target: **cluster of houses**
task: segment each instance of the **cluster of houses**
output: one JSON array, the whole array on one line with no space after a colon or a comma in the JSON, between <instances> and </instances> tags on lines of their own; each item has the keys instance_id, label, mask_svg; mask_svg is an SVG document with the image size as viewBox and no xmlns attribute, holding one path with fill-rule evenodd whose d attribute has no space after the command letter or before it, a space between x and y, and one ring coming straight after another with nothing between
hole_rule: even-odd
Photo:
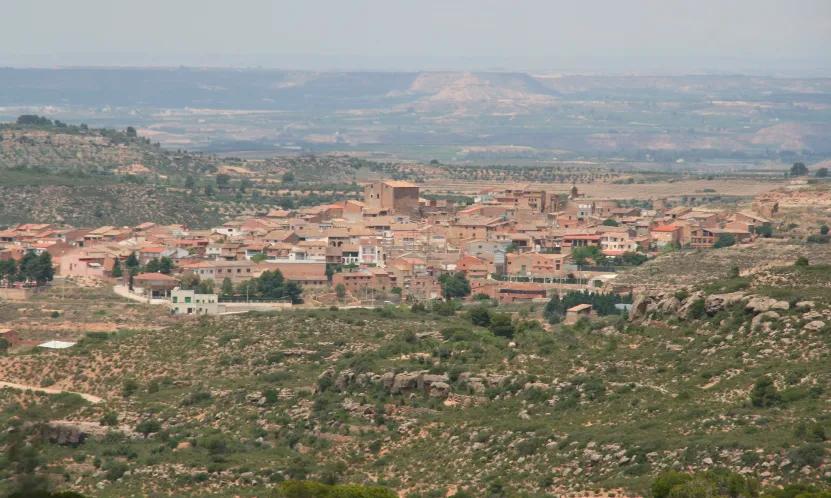
<instances>
[{"instance_id":1,"label":"cluster of houses","mask_svg":"<svg viewBox=\"0 0 831 498\"><path fill-rule=\"evenodd\" d=\"M149 274L136 276L136 286L143 283L168 299L182 276L189 273L216 282L217 289L227 278L236 286L267 271L279 269L285 277L307 288L343 288L358 300L381 294L422 301L441 297L440 275L464 271L470 280L473 293L508 302L544 299L553 288L614 278L608 270L575 266L571 256L574 247L597 246L607 257L620 257L627 253L656 251L668 244L698 248L711 247L723 232L732 235L739 243L753 240L759 227L771 225L769 219L753 212L710 212L683 206L671 207L664 201L655 201L652 209L627 208L612 200L592 199L572 188L570 195L553 194L531 185L515 185L486 189L476 196L472 205L458 206L452 202L422 199L417 185L401 181L378 181L365 186L363 201L352 200L289 212L278 208L260 216L248 216L206 229L192 229L179 225L160 226L150 222L131 227L78 228L46 224L27 224L0 231L0 259L21 259L26 252L51 252L59 276L111 279L116 259L123 269L125 260L134 253L142 266L155 259L168 258L175 264L173 275Z\"/></svg>"}]
</instances>

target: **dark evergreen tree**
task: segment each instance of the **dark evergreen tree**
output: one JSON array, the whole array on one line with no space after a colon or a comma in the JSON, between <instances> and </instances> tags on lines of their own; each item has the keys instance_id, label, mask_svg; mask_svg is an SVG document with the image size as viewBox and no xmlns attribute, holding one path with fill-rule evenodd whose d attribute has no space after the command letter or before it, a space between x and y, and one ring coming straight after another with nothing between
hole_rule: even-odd
<instances>
[{"instance_id":1,"label":"dark evergreen tree","mask_svg":"<svg viewBox=\"0 0 831 498\"><path fill-rule=\"evenodd\" d=\"M123 276L123 272L119 258L115 258L111 272L111 276L115 278L119 278Z\"/></svg>"}]
</instances>

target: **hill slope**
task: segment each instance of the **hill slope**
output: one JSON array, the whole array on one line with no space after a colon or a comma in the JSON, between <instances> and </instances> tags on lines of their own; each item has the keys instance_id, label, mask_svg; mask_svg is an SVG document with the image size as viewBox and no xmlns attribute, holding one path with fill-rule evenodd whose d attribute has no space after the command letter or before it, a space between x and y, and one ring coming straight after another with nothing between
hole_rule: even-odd
<instances>
[{"instance_id":1,"label":"hill slope","mask_svg":"<svg viewBox=\"0 0 831 498\"><path fill-rule=\"evenodd\" d=\"M292 477L359 483L377 482L412 496L443 496L447 489L467 488L477 497L498 486L511 495L546 496L587 489L623 489L640 494L653 476L667 470L727 469L759 477L767 486L795 481L823 482L827 455L831 336L830 266L772 268L748 277L726 279L688 290L673 304L673 293L638 299L633 320L615 319L545 329L520 317L515 338L499 337L463 318L398 311L319 311L202 319L163 330L142 332L118 339L87 341L71 351L0 359L9 382L54 382L54 386L104 397L105 404L68 409L60 415L71 420L95 422L111 411L125 428L137 428L141 421L159 422L150 438L98 437L76 449L47 450L52 462L81 453L98 456L105 466L124 453L131 475L99 486L79 469L69 471L76 488L100 497L160 491L191 495L262 496L273 482Z\"/></svg>"},{"instance_id":2,"label":"hill slope","mask_svg":"<svg viewBox=\"0 0 831 498\"><path fill-rule=\"evenodd\" d=\"M0 125L0 168L45 168L57 171L85 172L102 175L112 174L129 175L201 174L215 172L221 161L215 156L171 152L153 144L148 140L126 132L63 124L59 122L59 127L51 124L44 126L23 126L15 124Z\"/></svg>"},{"instance_id":3,"label":"hill slope","mask_svg":"<svg viewBox=\"0 0 831 498\"><path fill-rule=\"evenodd\" d=\"M359 169L368 170L370 175L395 175L399 171L396 163L382 164L341 155L280 157L263 160L249 160L182 151L169 151L133 133L43 121L40 125L0 124L0 223L69 223L77 226L118 225L133 225L146 221L183 224L192 227L212 226L229 216L265 212L276 206L293 208L311 204L339 201L355 193L353 182ZM283 185L283 174L292 172L294 180Z\"/></svg>"}]
</instances>

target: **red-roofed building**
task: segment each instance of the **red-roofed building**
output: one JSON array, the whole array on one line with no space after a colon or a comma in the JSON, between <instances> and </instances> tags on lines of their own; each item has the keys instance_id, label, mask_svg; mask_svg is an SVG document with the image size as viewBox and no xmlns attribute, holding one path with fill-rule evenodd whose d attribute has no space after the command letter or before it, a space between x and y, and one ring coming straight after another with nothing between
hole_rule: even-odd
<instances>
[{"instance_id":1,"label":"red-roofed building","mask_svg":"<svg viewBox=\"0 0 831 498\"><path fill-rule=\"evenodd\" d=\"M154 298L162 298L169 297L172 290L179 286L179 282L176 278L160 273L145 273L133 277L133 281L134 289L139 288L145 293Z\"/></svg>"},{"instance_id":2,"label":"red-roofed building","mask_svg":"<svg viewBox=\"0 0 831 498\"><path fill-rule=\"evenodd\" d=\"M514 282L506 282L491 280L477 280L471 282L472 295L481 294L488 295L491 299L495 299L501 302L527 302L536 299L545 299L547 295L546 287L542 284Z\"/></svg>"},{"instance_id":3,"label":"red-roofed building","mask_svg":"<svg viewBox=\"0 0 831 498\"><path fill-rule=\"evenodd\" d=\"M653 242L660 247L662 247L668 244L680 244L682 233L681 227L673 225L665 225L657 227L651 229L651 233Z\"/></svg>"},{"instance_id":4,"label":"red-roofed building","mask_svg":"<svg viewBox=\"0 0 831 498\"><path fill-rule=\"evenodd\" d=\"M140 264L145 265L150 261L154 259L160 259L164 257L170 256L174 251L172 249L165 247L147 247L139 250L138 257Z\"/></svg>"}]
</instances>

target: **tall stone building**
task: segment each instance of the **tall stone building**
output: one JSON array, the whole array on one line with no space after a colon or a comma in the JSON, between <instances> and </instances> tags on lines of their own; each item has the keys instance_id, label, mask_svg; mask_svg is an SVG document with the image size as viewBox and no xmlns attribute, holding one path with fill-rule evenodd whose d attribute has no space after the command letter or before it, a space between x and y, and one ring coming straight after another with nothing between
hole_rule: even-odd
<instances>
[{"instance_id":1,"label":"tall stone building","mask_svg":"<svg viewBox=\"0 0 831 498\"><path fill-rule=\"evenodd\" d=\"M364 202L366 206L389 210L393 213L408 214L412 216L418 214L419 208L419 186L405 181L377 181L364 187Z\"/></svg>"}]
</instances>

